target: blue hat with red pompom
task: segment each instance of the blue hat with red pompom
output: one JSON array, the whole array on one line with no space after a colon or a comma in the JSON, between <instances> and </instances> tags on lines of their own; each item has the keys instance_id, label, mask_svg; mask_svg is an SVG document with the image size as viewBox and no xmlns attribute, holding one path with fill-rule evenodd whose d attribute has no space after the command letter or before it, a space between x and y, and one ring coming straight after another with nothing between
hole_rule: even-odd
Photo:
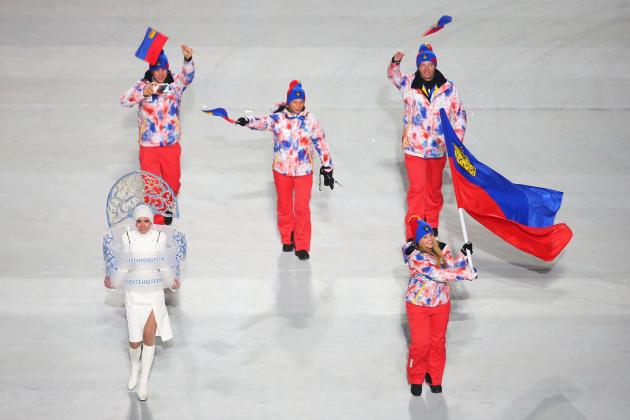
<instances>
[{"instance_id":1,"label":"blue hat with red pompom","mask_svg":"<svg viewBox=\"0 0 630 420\"><path fill-rule=\"evenodd\" d=\"M293 80L290 84L289 88L287 92L287 100L286 102L288 106L292 101L297 99L305 101L305 93L299 80Z\"/></svg>"},{"instance_id":2,"label":"blue hat with red pompom","mask_svg":"<svg viewBox=\"0 0 630 420\"><path fill-rule=\"evenodd\" d=\"M169 63L166 55L164 51L165 50L162 50L155 64L150 65L149 70L151 71L155 71L161 69L169 69Z\"/></svg>"},{"instance_id":3,"label":"blue hat with red pompom","mask_svg":"<svg viewBox=\"0 0 630 420\"><path fill-rule=\"evenodd\" d=\"M416 58L416 66L419 67L422 62L426 62L428 61L432 62L437 67L437 58L430 44L423 44L420 45L418 54Z\"/></svg>"},{"instance_id":4,"label":"blue hat with red pompom","mask_svg":"<svg viewBox=\"0 0 630 420\"><path fill-rule=\"evenodd\" d=\"M408 223L412 230L415 231L415 241L418 242L425 236L428 234L433 234L433 230L432 227L418 216L411 216L408 221Z\"/></svg>"}]
</instances>

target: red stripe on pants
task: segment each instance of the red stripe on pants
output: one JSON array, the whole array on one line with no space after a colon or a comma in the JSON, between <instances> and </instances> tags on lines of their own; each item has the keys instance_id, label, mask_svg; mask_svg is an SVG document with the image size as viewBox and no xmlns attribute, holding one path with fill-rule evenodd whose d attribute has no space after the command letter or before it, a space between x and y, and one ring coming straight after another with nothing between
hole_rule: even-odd
<instances>
[{"instance_id":1,"label":"red stripe on pants","mask_svg":"<svg viewBox=\"0 0 630 420\"><path fill-rule=\"evenodd\" d=\"M312 174L294 177L281 174L274 170L273 173L277 194L277 223L281 238L283 244L291 244L291 232L294 232L295 246L295 250L310 250L311 230L311 224L310 201L312 186Z\"/></svg>"},{"instance_id":2,"label":"red stripe on pants","mask_svg":"<svg viewBox=\"0 0 630 420\"><path fill-rule=\"evenodd\" d=\"M443 170L446 162L446 157L438 158L422 158L406 154L404 156L409 184L407 195L407 203L408 209L405 218L406 234L405 239L413 238L415 234L408 225L407 222L411 216L417 215L433 227L437 229L439 222L439 215L443 204L442 187Z\"/></svg>"},{"instance_id":3,"label":"red stripe on pants","mask_svg":"<svg viewBox=\"0 0 630 420\"><path fill-rule=\"evenodd\" d=\"M180 161L181 155L181 147L179 143L173 145L161 147L148 147L140 146L139 156L141 170L160 176L170 186L176 196L178 195L181 185L180 181L181 175ZM165 219L161 216L156 214L154 221L157 224L163 224Z\"/></svg>"},{"instance_id":4,"label":"red stripe on pants","mask_svg":"<svg viewBox=\"0 0 630 420\"><path fill-rule=\"evenodd\" d=\"M406 302L407 317L411 338L409 350L407 369L407 376L409 384L423 384L426 372L430 374L433 385L441 385L446 361L446 332L449 320L450 308L450 301L446 304L435 307L425 307Z\"/></svg>"}]
</instances>

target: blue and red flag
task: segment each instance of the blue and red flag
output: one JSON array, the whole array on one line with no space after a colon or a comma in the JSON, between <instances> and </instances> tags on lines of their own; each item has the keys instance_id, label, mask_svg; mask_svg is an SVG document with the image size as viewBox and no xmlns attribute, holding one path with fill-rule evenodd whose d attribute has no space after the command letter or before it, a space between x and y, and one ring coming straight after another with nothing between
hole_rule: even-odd
<instances>
[{"instance_id":1,"label":"blue and red flag","mask_svg":"<svg viewBox=\"0 0 630 420\"><path fill-rule=\"evenodd\" d=\"M148 28L144 38L135 54L135 56L147 62L151 65L153 65L157 62L159 55L168 39L168 37L149 27Z\"/></svg>"},{"instance_id":2,"label":"blue and red flag","mask_svg":"<svg viewBox=\"0 0 630 420\"><path fill-rule=\"evenodd\" d=\"M551 261L561 252L572 238L572 230L564 223L554 224L554 219L561 205L563 192L550 189L513 183L475 158L465 147L454 132L445 111L440 109L441 123L445 138L458 207L463 208L472 217L502 239L516 247L545 261Z\"/></svg>"},{"instance_id":3,"label":"blue and red flag","mask_svg":"<svg viewBox=\"0 0 630 420\"><path fill-rule=\"evenodd\" d=\"M425 31L422 35L422 36L426 36L434 33L442 29L444 26L452 21L452 17L447 15L444 15L439 19L437 23L434 24Z\"/></svg>"},{"instance_id":4,"label":"blue and red flag","mask_svg":"<svg viewBox=\"0 0 630 420\"><path fill-rule=\"evenodd\" d=\"M229 117L227 112L224 108L220 108L208 109L204 108L203 107L202 112L207 113L207 114L220 117L233 124L235 124L236 121L230 118Z\"/></svg>"}]
</instances>

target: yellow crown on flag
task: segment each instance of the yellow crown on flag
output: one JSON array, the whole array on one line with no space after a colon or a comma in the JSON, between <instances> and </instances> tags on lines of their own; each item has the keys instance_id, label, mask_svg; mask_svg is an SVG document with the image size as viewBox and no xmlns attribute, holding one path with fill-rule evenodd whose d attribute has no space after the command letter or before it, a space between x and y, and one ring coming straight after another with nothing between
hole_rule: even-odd
<instances>
[{"instance_id":1,"label":"yellow crown on flag","mask_svg":"<svg viewBox=\"0 0 630 420\"><path fill-rule=\"evenodd\" d=\"M475 166L470 162L469 158L465 154L458 146L454 145L454 149L456 161L460 166L472 176L476 176L476 172L477 170Z\"/></svg>"}]
</instances>

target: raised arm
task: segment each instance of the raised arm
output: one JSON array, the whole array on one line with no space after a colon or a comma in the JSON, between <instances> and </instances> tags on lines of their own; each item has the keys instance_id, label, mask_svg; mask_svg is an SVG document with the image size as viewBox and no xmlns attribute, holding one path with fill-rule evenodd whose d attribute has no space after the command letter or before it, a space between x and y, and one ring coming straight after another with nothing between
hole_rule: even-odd
<instances>
[{"instance_id":1,"label":"raised arm","mask_svg":"<svg viewBox=\"0 0 630 420\"><path fill-rule=\"evenodd\" d=\"M399 51L395 53L390 62L387 71L387 75L388 79L392 82L397 89L402 90L404 87L404 78L400 70L400 63L405 54Z\"/></svg>"},{"instance_id":2,"label":"raised arm","mask_svg":"<svg viewBox=\"0 0 630 420\"><path fill-rule=\"evenodd\" d=\"M183 43L181 47L184 58L184 61L181 70L179 74L175 75L174 79L175 87L181 91L185 90L188 85L193 81L195 74L195 69L192 55L193 51L191 47Z\"/></svg>"}]
</instances>

